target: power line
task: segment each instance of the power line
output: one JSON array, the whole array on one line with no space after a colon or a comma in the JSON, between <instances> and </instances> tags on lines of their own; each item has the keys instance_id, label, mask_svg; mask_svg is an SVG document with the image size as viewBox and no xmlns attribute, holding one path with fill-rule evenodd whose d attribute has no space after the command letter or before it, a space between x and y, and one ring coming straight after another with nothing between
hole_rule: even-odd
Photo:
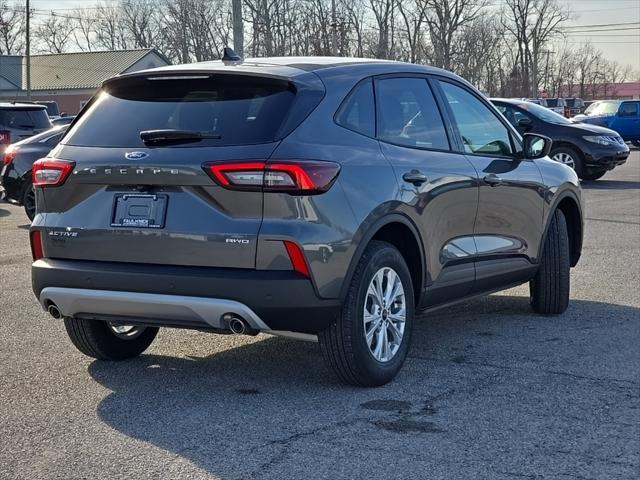
<instances>
[{"instance_id":1,"label":"power line","mask_svg":"<svg viewBox=\"0 0 640 480\"><path fill-rule=\"evenodd\" d=\"M598 27L617 27L631 25L640 25L640 21L635 21L633 22L618 23L610 24L591 24L579 25L563 27L563 29L585 28Z\"/></svg>"},{"instance_id":2,"label":"power line","mask_svg":"<svg viewBox=\"0 0 640 480\"><path fill-rule=\"evenodd\" d=\"M603 32L612 32L625 31L636 30L640 29L640 25L635 27L628 27L616 29L603 29L581 30L577 30L566 32L562 32L567 34L582 33Z\"/></svg>"}]
</instances>

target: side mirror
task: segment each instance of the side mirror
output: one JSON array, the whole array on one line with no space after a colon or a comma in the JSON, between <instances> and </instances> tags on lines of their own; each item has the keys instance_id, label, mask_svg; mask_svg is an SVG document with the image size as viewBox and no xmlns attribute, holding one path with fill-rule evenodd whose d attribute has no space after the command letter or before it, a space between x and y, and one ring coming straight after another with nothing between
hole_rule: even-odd
<instances>
[{"instance_id":1,"label":"side mirror","mask_svg":"<svg viewBox=\"0 0 640 480\"><path fill-rule=\"evenodd\" d=\"M523 135L523 154L526 159L535 159L542 158L548 155L551 149L552 144L552 140L548 137L537 134L527 133Z\"/></svg>"},{"instance_id":2,"label":"side mirror","mask_svg":"<svg viewBox=\"0 0 640 480\"><path fill-rule=\"evenodd\" d=\"M519 127L528 127L532 126L533 121L532 123L531 119L527 118L520 118L522 119L518 120L517 125Z\"/></svg>"}]
</instances>

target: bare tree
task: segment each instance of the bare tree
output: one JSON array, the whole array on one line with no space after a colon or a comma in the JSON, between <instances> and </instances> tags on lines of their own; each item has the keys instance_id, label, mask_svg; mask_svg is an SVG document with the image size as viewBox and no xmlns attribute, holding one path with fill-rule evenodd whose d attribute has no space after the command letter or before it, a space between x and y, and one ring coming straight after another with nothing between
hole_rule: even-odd
<instances>
[{"instance_id":1,"label":"bare tree","mask_svg":"<svg viewBox=\"0 0 640 480\"><path fill-rule=\"evenodd\" d=\"M38 49L43 52L52 53L61 53L65 52L68 45L72 39L74 27L71 21L68 17L59 16L52 12L46 20L40 22L33 32L33 37Z\"/></svg>"},{"instance_id":2,"label":"bare tree","mask_svg":"<svg viewBox=\"0 0 640 480\"><path fill-rule=\"evenodd\" d=\"M550 40L560 35L560 26L570 18L568 9L560 6L555 0L506 0L506 5L503 25L507 31L511 33L517 45L517 59L522 89L526 96L537 96L538 90L540 56Z\"/></svg>"},{"instance_id":3,"label":"bare tree","mask_svg":"<svg viewBox=\"0 0 640 480\"><path fill-rule=\"evenodd\" d=\"M407 49L407 54L404 59L412 63L417 63L423 59L421 53L424 53L424 42L422 28L426 18L426 13L422 3L418 1L397 0L397 7L404 25L404 29L403 33L406 39Z\"/></svg>"},{"instance_id":4,"label":"bare tree","mask_svg":"<svg viewBox=\"0 0 640 480\"><path fill-rule=\"evenodd\" d=\"M82 51L92 51L97 28L97 22L92 11L82 8L73 11L73 16L72 20L73 24L73 43L76 48Z\"/></svg>"},{"instance_id":5,"label":"bare tree","mask_svg":"<svg viewBox=\"0 0 640 480\"><path fill-rule=\"evenodd\" d=\"M122 24L128 35L134 48L151 48L156 42L159 32L159 28L157 15L158 9L158 3L154 0L138 0L135 2L122 2L121 7L121 17Z\"/></svg>"},{"instance_id":6,"label":"bare tree","mask_svg":"<svg viewBox=\"0 0 640 480\"><path fill-rule=\"evenodd\" d=\"M426 12L426 20L428 27L434 55L433 62L435 66L447 69L451 69L454 63L456 35L467 25L474 21L478 16L486 2L482 0L418 0L418 6Z\"/></svg>"},{"instance_id":7,"label":"bare tree","mask_svg":"<svg viewBox=\"0 0 640 480\"><path fill-rule=\"evenodd\" d=\"M0 54L13 55L22 53L24 49L25 29L25 23L26 11L18 8L6 0L0 0Z\"/></svg>"}]
</instances>

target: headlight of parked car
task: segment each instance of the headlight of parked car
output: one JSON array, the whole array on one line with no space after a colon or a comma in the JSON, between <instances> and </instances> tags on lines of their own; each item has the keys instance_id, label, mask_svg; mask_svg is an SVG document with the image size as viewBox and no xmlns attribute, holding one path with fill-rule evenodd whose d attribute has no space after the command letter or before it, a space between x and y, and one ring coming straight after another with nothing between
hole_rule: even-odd
<instances>
[{"instance_id":1,"label":"headlight of parked car","mask_svg":"<svg viewBox=\"0 0 640 480\"><path fill-rule=\"evenodd\" d=\"M618 145L623 142L618 141L617 137L609 136L584 136L583 138L587 141L598 144L607 146L610 145Z\"/></svg>"}]
</instances>

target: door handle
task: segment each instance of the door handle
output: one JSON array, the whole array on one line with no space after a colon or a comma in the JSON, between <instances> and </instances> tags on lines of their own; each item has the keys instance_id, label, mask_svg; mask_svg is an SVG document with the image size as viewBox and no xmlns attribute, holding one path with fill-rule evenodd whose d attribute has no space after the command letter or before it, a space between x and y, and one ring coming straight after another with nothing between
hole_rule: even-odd
<instances>
[{"instance_id":1,"label":"door handle","mask_svg":"<svg viewBox=\"0 0 640 480\"><path fill-rule=\"evenodd\" d=\"M427 181L427 176L417 170L413 170L408 172L403 175L403 180L414 185L415 186L419 186Z\"/></svg>"},{"instance_id":2,"label":"door handle","mask_svg":"<svg viewBox=\"0 0 640 480\"><path fill-rule=\"evenodd\" d=\"M502 179L498 176L494 174L490 174L486 176L483 179L484 182L492 187L494 187L498 186L502 184Z\"/></svg>"}]
</instances>

